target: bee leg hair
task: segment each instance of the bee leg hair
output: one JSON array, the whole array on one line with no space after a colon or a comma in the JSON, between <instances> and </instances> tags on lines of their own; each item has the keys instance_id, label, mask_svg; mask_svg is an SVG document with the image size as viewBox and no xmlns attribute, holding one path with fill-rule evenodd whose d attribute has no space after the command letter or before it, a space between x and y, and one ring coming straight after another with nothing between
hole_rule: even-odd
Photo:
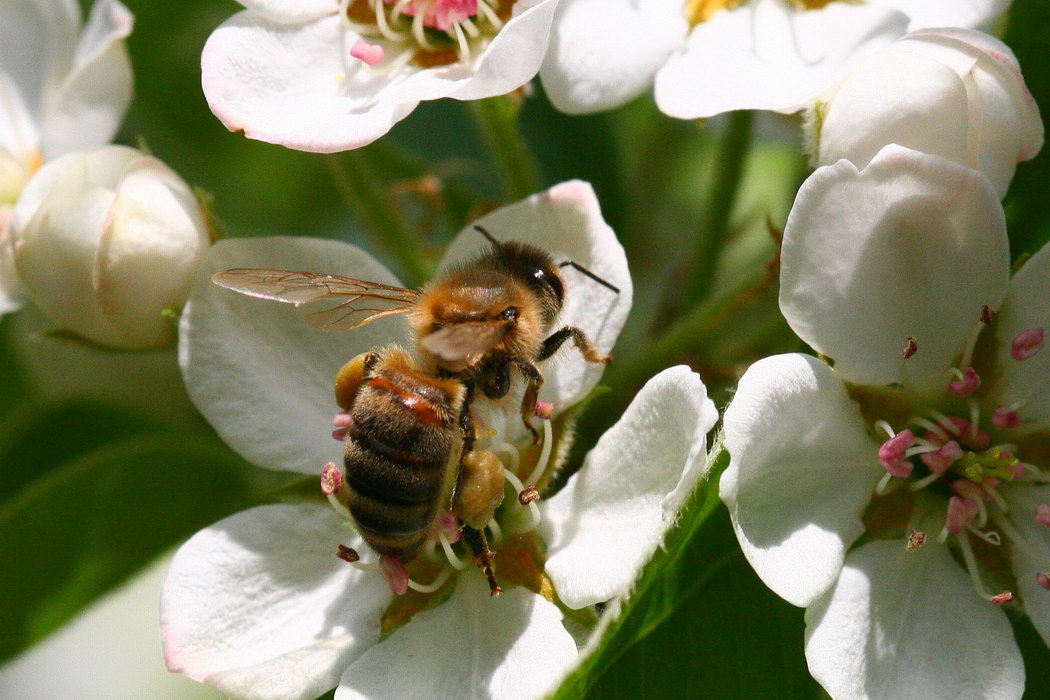
<instances>
[{"instance_id":1,"label":"bee leg hair","mask_svg":"<svg viewBox=\"0 0 1050 700\"><path fill-rule=\"evenodd\" d=\"M470 548L474 558L474 562L477 567L483 570L488 580L491 595L496 596L502 594L502 589L497 583L492 565L493 554L489 548L486 536L483 531L475 529L464 523L462 530L464 540Z\"/></svg>"},{"instance_id":2,"label":"bee leg hair","mask_svg":"<svg viewBox=\"0 0 1050 700\"><path fill-rule=\"evenodd\" d=\"M534 363L520 356L508 356L507 361L514 364L526 379L527 385L522 400L520 410L522 421L532 436L534 444L538 444L540 437L539 433L532 425L530 420L535 414L536 402L538 397L538 393L544 382L544 377Z\"/></svg>"},{"instance_id":3,"label":"bee leg hair","mask_svg":"<svg viewBox=\"0 0 1050 700\"><path fill-rule=\"evenodd\" d=\"M555 332L544 341L538 359L542 361L552 356L563 345L565 341L571 338L575 346L581 353L586 361L599 364L609 364L612 359L612 355L603 355L581 329L571 326L566 326Z\"/></svg>"}]
</instances>

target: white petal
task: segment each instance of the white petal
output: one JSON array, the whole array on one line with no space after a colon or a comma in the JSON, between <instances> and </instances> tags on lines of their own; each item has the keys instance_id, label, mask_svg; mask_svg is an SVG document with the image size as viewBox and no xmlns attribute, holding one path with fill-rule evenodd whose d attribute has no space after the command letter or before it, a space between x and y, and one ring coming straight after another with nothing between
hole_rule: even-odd
<instances>
[{"instance_id":1,"label":"white petal","mask_svg":"<svg viewBox=\"0 0 1050 700\"><path fill-rule=\"evenodd\" d=\"M745 109L796 111L837 79L851 62L878 49L904 33L909 19L899 12L866 4L831 3L822 9L800 11L784 0L754 0L733 9L721 11L695 27L682 47L656 75L655 101L664 113L679 118L707 117L726 111Z\"/></svg>"},{"instance_id":2,"label":"white petal","mask_svg":"<svg viewBox=\"0 0 1050 700\"><path fill-rule=\"evenodd\" d=\"M779 306L795 332L819 352L835 359L836 368L848 381L865 384L906 383L923 392L941 388L944 377L980 317L982 304L996 310L1005 292L1009 273L1009 254L1003 212L994 189L982 174L943 159L892 145L883 149L862 172L846 160L816 170L799 190L785 229ZM900 353L909 335L917 340L918 352L904 363Z\"/></svg>"},{"instance_id":3,"label":"white petal","mask_svg":"<svg viewBox=\"0 0 1050 700\"><path fill-rule=\"evenodd\" d=\"M130 62L123 40L130 35L134 19L126 7L116 0L96 0L76 49L74 64L69 74L48 101L48 108L42 127L42 148L44 161L75 150L85 150L108 143L116 132L132 98L132 74Z\"/></svg>"},{"instance_id":4,"label":"white petal","mask_svg":"<svg viewBox=\"0 0 1050 700\"><path fill-rule=\"evenodd\" d=\"M901 540L872 542L850 553L835 588L806 611L806 655L811 673L832 697L857 698L988 699L1020 698L1024 687L1024 665L1005 614L994 605L977 597L964 572L942 545L930 544L915 551L908 551Z\"/></svg>"},{"instance_id":5,"label":"white petal","mask_svg":"<svg viewBox=\"0 0 1050 700\"><path fill-rule=\"evenodd\" d=\"M1044 347L1036 354L1023 361L1014 360L1010 353L1012 341L1022 332L1033 329L1044 329L1044 344L1050 344L1050 245L1044 245L1011 279L1006 298L999 313L997 326L998 362L1003 371L999 386L1001 404L1008 406L1023 401L1020 411L1023 418L1050 421L1050 348Z\"/></svg>"},{"instance_id":6,"label":"white petal","mask_svg":"<svg viewBox=\"0 0 1050 700\"><path fill-rule=\"evenodd\" d=\"M243 130L246 136L300 150L318 152L331 152L360 147L377 139L413 110L416 102L375 98L387 81L382 76L368 77L360 70L350 76L345 60L351 60L339 18L332 15L307 24L281 25L248 11L234 15L211 34L202 53L202 86L211 109L229 130Z\"/></svg>"},{"instance_id":7,"label":"white petal","mask_svg":"<svg viewBox=\"0 0 1050 700\"><path fill-rule=\"evenodd\" d=\"M1037 507L1042 504L1050 504L1050 486L1016 485L1004 486L1003 494L1009 505L1010 519L1024 539L1040 556L1015 543L1011 543L1013 570L1025 611L1045 642L1050 646L1050 592L1040 587L1035 578L1036 573L1050 574L1050 528L1036 521L1034 517Z\"/></svg>"},{"instance_id":8,"label":"white petal","mask_svg":"<svg viewBox=\"0 0 1050 700\"><path fill-rule=\"evenodd\" d=\"M163 663L159 637L157 602L171 556L165 556L80 613L74 619L25 653L0 667L0 696L7 698L165 698L181 700L216 699L222 696L216 690L168 672Z\"/></svg>"},{"instance_id":9,"label":"white petal","mask_svg":"<svg viewBox=\"0 0 1050 700\"><path fill-rule=\"evenodd\" d=\"M895 9L909 16L910 20L909 31L925 27L955 27L986 28L1009 7L1010 0L868 0L870 4Z\"/></svg>"},{"instance_id":10,"label":"white petal","mask_svg":"<svg viewBox=\"0 0 1050 700\"><path fill-rule=\"evenodd\" d=\"M0 316L17 310L23 306L25 299L25 290L18 276L14 260L14 255L8 223L12 213L12 206L5 204L0 204Z\"/></svg>"},{"instance_id":11,"label":"white petal","mask_svg":"<svg viewBox=\"0 0 1050 700\"><path fill-rule=\"evenodd\" d=\"M78 4L75 0L11 0L0 5L0 95L3 99L4 109L0 110L0 144L19 158L30 158L39 148L39 130L48 96L65 77L72 65L80 16Z\"/></svg>"},{"instance_id":12,"label":"white petal","mask_svg":"<svg viewBox=\"0 0 1050 700\"><path fill-rule=\"evenodd\" d=\"M539 247L552 255L556 261L573 260L621 290L617 294L568 267L561 269L565 282L565 304L551 331L570 324L582 328L604 354L610 351L625 321L631 305L633 291L625 254L615 234L602 217L598 201L590 184L578 181L569 181L488 214L475 223L486 228L497 240L526 242ZM540 397L554 404L557 411L567 407L582 399L597 384L604 366L585 363L579 353L567 343L560 352L540 367L547 379ZM449 248L441 264L442 270L477 255L490 245L470 226L458 235Z\"/></svg>"},{"instance_id":13,"label":"white petal","mask_svg":"<svg viewBox=\"0 0 1050 700\"><path fill-rule=\"evenodd\" d=\"M549 48L540 73L545 91L553 104L562 111L575 114L609 109L622 105L651 87L656 72L667 60L672 51L684 40L688 29L680 0L561 0L552 30Z\"/></svg>"},{"instance_id":14,"label":"white petal","mask_svg":"<svg viewBox=\"0 0 1050 700\"><path fill-rule=\"evenodd\" d=\"M337 12L339 8L339 0L237 0L244 6L273 21L290 23L311 21Z\"/></svg>"},{"instance_id":15,"label":"white petal","mask_svg":"<svg viewBox=\"0 0 1050 700\"><path fill-rule=\"evenodd\" d=\"M546 569L562 601L575 610L628 592L639 572L662 541L664 533L676 519L678 509L696 486L706 460L706 436L717 420L717 412L699 376L683 365L665 370L644 385L617 423L602 436L587 456L583 466L559 493L541 504L543 534L549 548Z\"/></svg>"},{"instance_id":16,"label":"white petal","mask_svg":"<svg viewBox=\"0 0 1050 700\"><path fill-rule=\"evenodd\" d=\"M313 698L334 687L348 664L379 640L381 613L392 599L388 586L378 573L357 570L336 557L336 545L361 546L360 538L326 505L307 503L264 506L239 513L197 533L177 552L164 585L161 601L161 633L167 667L241 698Z\"/></svg>"},{"instance_id":17,"label":"white petal","mask_svg":"<svg viewBox=\"0 0 1050 700\"><path fill-rule=\"evenodd\" d=\"M222 240L212 247L180 323L180 363L190 397L224 440L247 459L262 466L318 475L325 462L341 460L341 445L330 437L332 414L339 410L334 401L333 382L339 367L359 353L406 338L402 323L395 319L382 319L350 333L326 333L312 328L287 304L250 298L216 286L209 279L214 271L242 267L262 267L328 273L396 285L396 278L364 251L343 242L299 237Z\"/></svg>"},{"instance_id":18,"label":"white petal","mask_svg":"<svg viewBox=\"0 0 1050 700\"><path fill-rule=\"evenodd\" d=\"M417 614L410 622L350 664L336 692L336 700L385 698L391 700L450 700L464 698L505 700L539 698L548 692L577 655L575 643L561 623L562 615L555 605L523 588L512 588L496 598L491 597L482 576L474 570L461 573L451 598L434 609Z\"/></svg>"},{"instance_id":19,"label":"white petal","mask_svg":"<svg viewBox=\"0 0 1050 700\"><path fill-rule=\"evenodd\" d=\"M720 480L720 496L727 506L744 555L768 587L792 604L806 607L834 583L848 546L865 531L860 517L882 472L877 463L877 445L866 435L863 417L836 373L815 358L797 354L770 357L753 364L741 378L734 398L724 414L725 443L732 461Z\"/></svg>"}]
</instances>

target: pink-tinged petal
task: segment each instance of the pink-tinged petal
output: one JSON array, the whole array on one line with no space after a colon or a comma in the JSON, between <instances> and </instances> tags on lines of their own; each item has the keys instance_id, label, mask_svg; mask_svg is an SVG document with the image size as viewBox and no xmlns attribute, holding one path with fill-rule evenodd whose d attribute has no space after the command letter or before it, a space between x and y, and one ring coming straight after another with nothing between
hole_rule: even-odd
<instances>
[{"instance_id":1,"label":"pink-tinged petal","mask_svg":"<svg viewBox=\"0 0 1050 700\"><path fill-rule=\"evenodd\" d=\"M620 290L618 294L569 267L561 268L565 286L565 303L552 328L557 329L569 324L581 328L603 353L610 352L626 319L632 303L633 290L625 253L614 232L604 220L593 188L586 182L569 181L488 214L475 223L487 229L497 240L526 242L545 250L558 262L572 260L588 269ZM584 362L579 352L567 343L555 356L540 365L546 379L540 398L553 404L556 412L563 410L583 398L598 382L604 369L603 365ZM442 270L469 259L487 249L491 245L473 228L473 224L459 234L449 247L440 265Z\"/></svg>"},{"instance_id":2,"label":"pink-tinged petal","mask_svg":"<svg viewBox=\"0 0 1050 700\"><path fill-rule=\"evenodd\" d=\"M1009 6L1011 0L867 0L870 4L895 9L907 15L910 19L909 30L915 30L925 27L933 27L942 28L947 27L990 28L993 21L1003 14Z\"/></svg>"},{"instance_id":3,"label":"pink-tinged petal","mask_svg":"<svg viewBox=\"0 0 1050 700\"><path fill-rule=\"evenodd\" d=\"M729 509L737 537L747 559L768 587L794 605L807 606L824 593L835 581L847 549L864 531L862 514L883 471L877 460L878 445L867 436L862 416L837 373L815 358L802 355L783 355L767 358L752 365L740 380L737 392L724 417L725 443L732 459L720 482L720 496Z\"/></svg>"},{"instance_id":4,"label":"pink-tinged petal","mask_svg":"<svg viewBox=\"0 0 1050 700\"><path fill-rule=\"evenodd\" d=\"M921 392L942 392L945 374L963 348L985 305L997 309L1009 283L1009 255L1004 215L993 187L982 174L938 157L891 145L885 148L861 171L845 160L816 170L800 189L784 230L780 307L795 332L819 352L835 359L835 369L848 381L863 384L905 383ZM901 345L911 336L919 348L910 359L901 360Z\"/></svg>"},{"instance_id":5,"label":"pink-tinged petal","mask_svg":"<svg viewBox=\"0 0 1050 700\"><path fill-rule=\"evenodd\" d=\"M96 0L76 48L74 64L69 74L50 97L46 114L42 124L42 154L45 161L75 150L85 150L108 143L116 132L132 99L132 69L124 42L132 30L134 18L125 6L116 0Z\"/></svg>"},{"instance_id":6,"label":"pink-tinged petal","mask_svg":"<svg viewBox=\"0 0 1050 700\"><path fill-rule=\"evenodd\" d=\"M850 63L886 45L905 32L909 19L898 11L870 5L834 2L818 10L801 11L783 0L753 0L729 10L722 10L694 28L683 47L673 54L656 76L655 93L657 104L664 113L680 118L697 118L740 109L764 109L795 112L840 78Z\"/></svg>"},{"instance_id":7,"label":"pink-tinged petal","mask_svg":"<svg viewBox=\"0 0 1050 700\"><path fill-rule=\"evenodd\" d=\"M806 656L811 674L833 698L1020 698L1025 686L1024 666L1007 618L998 607L977 597L965 573L943 545L931 544L911 551L900 540L871 542L849 553L835 587L806 610Z\"/></svg>"},{"instance_id":8,"label":"pink-tinged petal","mask_svg":"<svg viewBox=\"0 0 1050 700\"><path fill-rule=\"evenodd\" d=\"M180 363L187 389L198 408L230 446L258 465L315 475L329 461L341 462L341 446L329 438L332 413L337 409L332 387L338 369L357 354L387 344L408 339L401 319L381 319L349 334L327 333L306 325L303 315L288 305L244 296L213 284L210 276L219 269L257 267L330 273L389 284L399 284L392 274L365 252L349 244L329 240L279 237L222 240L211 248L180 322Z\"/></svg>"},{"instance_id":9,"label":"pink-tinged petal","mask_svg":"<svg viewBox=\"0 0 1050 700\"><path fill-rule=\"evenodd\" d=\"M1050 329L1050 246L1044 246L1012 277L1006 299L999 314L996 335L998 342L998 362L1004 373L999 385L1001 403L1008 407L1016 406L1022 420L1050 420L1050 352L1030 352L1036 347L1037 329ZM1018 357L1026 358L1019 362Z\"/></svg>"},{"instance_id":10,"label":"pink-tinged petal","mask_svg":"<svg viewBox=\"0 0 1050 700\"><path fill-rule=\"evenodd\" d=\"M335 14L339 8L339 0L236 0L245 7L274 22L287 23L307 22L321 18L325 16Z\"/></svg>"},{"instance_id":11,"label":"pink-tinged petal","mask_svg":"<svg viewBox=\"0 0 1050 700\"><path fill-rule=\"evenodd\" d=\"M643 566L662 541L663 535L674 521L679 508L700 480L706 459L706 436L717 420L717 412L699 376L683 365L665 370L644 385L617 423L602 436L587 456L583 466L557 494L541 503L541 524L548 547L546 569L561 600L574 610L627 593Z\"/></svg>"},{"instance_id":12,"label":"pink-tinged petal","mask_svg":"<svg viewBox=\"0 0 1050 700\"><path fill-rule=\"evenodd\" d=\"M549 601L521 587L514 588L492 598L481 573L468 569L460 574L451 598L437 607L417 614L403 627L356 659L347 669L336 692L336 700L368 700L380 698L541 698L553 688L577 657L576 643L562 625L562 613Z\"/></svg>"},{"instance_id":13,"label":"pink-tinged petal","mask_svg":"<svg viewBox=\"0 0 1050 700\"><path fill-rule=\"evenodd\" d=\"M550 45L540 73L544 88L552 103L561 111L576 114L610 109L623 104L650 88L656 72L687 35L688 27L680 0L561 0L551 32Z\"/></svg>"},{"instance_id":14,"label":"pink-tinged petal","mask_svg":"<svg viewBox=\"0 0 1050 700\"><path fill-rule=\"evenodd\" d=\"M415 100L380 99L379 94L387 84L386 78L368 73L368 68L348 55L358 37L345 35L338 16L330 16L304 24L278 24L251 12L240 12L212 32L202 53L202 86L211 109L230 131L243 130L246 136L300 150L318 152L331 152L360 147L377 139L415 108Z\"/></svg>"},{"instance_id":15,"label":"pink-tinged petal","mask_svg":"<svg viewBox=\"0 0 1050 700\"><path fill-rule=\"evenodd\" d=\"M266 505L239 513L195 534L175 555L161 595L161 637L168 668L214 686L230 696L260 698L314 698L334 687L349 664L379 640L381 614L392 598L388 587L379 573L355 569L336 556L338 544L362 542L326 504Z\"/></svg>"},{"instance_id":16,"label":"pink-tinged petal","mask_svg":"<svg viewBox=\"0 0 1050 700\"><path fill-rule=\"evenodd\" d=\"M1011 543L1014 576L1017 582L1017 589L1024 604L1025 611L1046 644L1050 645L1050 592L1039 578L1039 574L1050 575L1050 531L1045 519L1050 517L1046 507L1050 502L1050 485L1014 484L1004 485L1001 492L1009 506L1009 517L1017 532L1025 540L1026 546Z\"/></svg>"}]
</instances>

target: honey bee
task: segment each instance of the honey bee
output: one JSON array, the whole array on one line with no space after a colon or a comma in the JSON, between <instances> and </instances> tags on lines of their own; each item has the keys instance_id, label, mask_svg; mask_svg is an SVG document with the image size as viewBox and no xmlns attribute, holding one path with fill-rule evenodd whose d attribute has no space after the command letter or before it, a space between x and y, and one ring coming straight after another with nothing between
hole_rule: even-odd
<instances>
[{"instance_id":1,"label":"honey bee","mask_svg":"<svg viewBox=\"0 0 1050 700\"><path fill-rule=\"evenodd\" d=\"M375 551L409 561L426 538L441 504L450 502L478 565L485 569L494 595L498 590L490 565L491 555L482 529L498 505L503 493L502 467L495 455L474 448L476 433L470 407L478 389L489 399L503 399L510 391L512 369L522 374L526 383L520 410L524 425L537 437L529 422L544 378L536 364L552 356L570 339L588 362L605 364L610 361L580 329L569 325L551 332L565 298L565 281L559 269L570 266L616 293L620 290L573 261L556 262L548 253L528 243L497 241L485 228L474 228L492 244L490 249L418 290L319 273L264 269L232 269L216 273L212 279L217 285L254 297L300 305L326 301L338 303L305 315L307 323L326 331L353 330L383 317L406 313L413 334L415 358L399 347L369 352L350 360L336 378L337 403L350 414L343 457L351 496L348 507L365 540Z\"/></svg>"}]
</instances>

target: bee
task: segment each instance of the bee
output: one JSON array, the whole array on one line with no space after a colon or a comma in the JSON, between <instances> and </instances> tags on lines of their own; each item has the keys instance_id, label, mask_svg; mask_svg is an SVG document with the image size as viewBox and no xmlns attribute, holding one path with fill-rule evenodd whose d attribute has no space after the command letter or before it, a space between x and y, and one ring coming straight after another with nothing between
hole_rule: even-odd
<instances>
[{"instance_id":1,"label":"bee","mask_svg":"<svg viewBox=\"0 0 1050 700\"><path fill-rule=\"evenodd\" d=\"M529 424L544 377L537 366L571 340L587 362L607 364L612 357L602 354L582 330L571 325L552 330L565 299L565 281L560 270L568 265L618 294L619 289L573 261L556 262L546 251L527 243L496 240L485 228L474 226L492 248L417 290L319 273L264 269L231 269L214 274L215 284L250 296L299 305L329 302L329 307L306 314L306 323L326 331L354 330L385 316L407 314L414 341L415 358L399 347L365 353L346 364L336 378L337 402L350 414L343 457L351 494L349 509L368 544L380 554L392 554L407 562L426 538L440 504L452 500L453 510L463 523L464 538L497 591L488 561L491 557L482 529L502 496L502 466L496 481L496 456L474 448L476 434L470 407L477 391L496 401L510 392L512 371L519 372L526 382L520 409L522 421L536 440L537 432Z\"/></svg>"}]
</instances>

